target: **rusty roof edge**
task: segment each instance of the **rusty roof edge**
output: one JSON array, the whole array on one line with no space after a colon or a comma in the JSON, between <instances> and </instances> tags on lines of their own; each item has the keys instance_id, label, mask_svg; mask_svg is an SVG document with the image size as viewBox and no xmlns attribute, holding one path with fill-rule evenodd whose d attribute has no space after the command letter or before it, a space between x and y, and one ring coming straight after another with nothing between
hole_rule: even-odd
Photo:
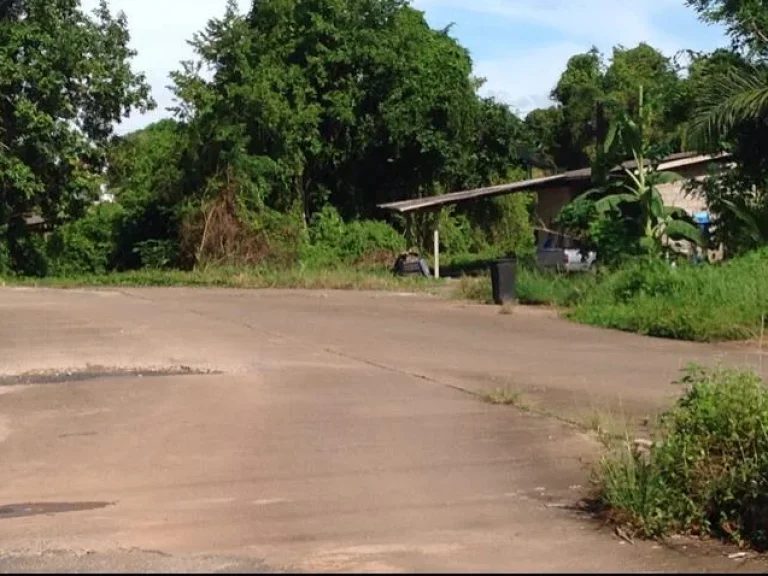
<instances>
[{"instance_id":1,"label":"rusty roof edge","mask_svg":"<svg viewBox=\"0 0 768 576\"><path fill-rule=\"evenodd\" d=\"M469 190L459 191L442 195L386 203L377 205L380 209L397 212L404 213L457 203L478 198L486 198L511 192L527 190L535 191L539 187L550 184L591 178L591 168L578 169L551 176L515 182L494 186ZM730 158L730 154L725 152L717 154L678 153L661 162L658 167L659 170L669 170L685 166L688 166Z\"/></svg>"},{"instance_id":2,"label":"rusty roof edge","mask_svg":"<svg viewBox=\"0 0 768 576\"><path fill-rule=\"evenodd\" d=\"M526 190L565 180L565 173L551 176L476 189L459 191L446 194L380 204L376 207L381 209L400 212L406 212L473 199L477 197L489 197L519 190Z\"/></svg>"}]
</instances>

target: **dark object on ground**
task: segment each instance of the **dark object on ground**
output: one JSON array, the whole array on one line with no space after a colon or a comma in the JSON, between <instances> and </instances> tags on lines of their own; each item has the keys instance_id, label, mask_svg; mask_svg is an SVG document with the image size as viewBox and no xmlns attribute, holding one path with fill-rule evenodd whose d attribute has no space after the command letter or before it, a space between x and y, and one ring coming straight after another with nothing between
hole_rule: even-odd
<instances>
[{"instance_id":1,"label":"dark object on ground","mask_svg":"<svg viewBox=\"0 0 768 576\"><path fill-rule=\"evenodd\" d=\"M515 258L507 258L497 260L491 263L490 267L492 284L492 293L494 303L501 305L512 302L516 299L516 281L517 263Z\"/></svg>"},{"instance_id":2,"label":"dark object on ground","mask_svg":"<svg viewBox=\"0 0 768 576\"><path fill-rule=\"evenodd\" d=\"M402 276L421 275L428 278L432 276L428 263L416 253L411 252L401 254L397 259L394 266L393 272L398 275Z\"/></svg>"}]
</instances>

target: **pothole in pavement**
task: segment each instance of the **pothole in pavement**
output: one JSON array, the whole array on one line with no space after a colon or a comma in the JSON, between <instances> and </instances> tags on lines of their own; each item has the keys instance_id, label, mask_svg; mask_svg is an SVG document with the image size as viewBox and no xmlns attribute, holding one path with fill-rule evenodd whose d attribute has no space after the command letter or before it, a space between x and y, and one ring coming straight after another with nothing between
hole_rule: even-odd
<instances>
[{"instance_id":1,"label":"pothole in pavement","mask_svg":"<svg viewBox=\"0 0 768 576\"><path fill-rule=\"evenodd\" d=\"M26 503L18 504L0 505L0 520L27 517L41 515L50 515L69 512L74 512L92 510L105 508L114 504L110 502L71 502L67 503L59 502L51 502L49 503Z\"/></svg>"},{"instance_id":2,"label":"pothole in pavement","mask_svg":"<svg viewBox=\"0 0 768 576\"><path fill-rule=\"evenodd\" d=\"M163 368L151 368L147 369L135 368L126 369L120 368L112 368L100 366L90 366L83 369L75 370L51 370L31 371L20 375L0 376L0 386L32 385L45 384L58 384L80 382L104 378L132 378L205 375L212 375L221 374L222 372L214 370L195 369L187 366L182 366Z\"/></svg>"}]
</instances>

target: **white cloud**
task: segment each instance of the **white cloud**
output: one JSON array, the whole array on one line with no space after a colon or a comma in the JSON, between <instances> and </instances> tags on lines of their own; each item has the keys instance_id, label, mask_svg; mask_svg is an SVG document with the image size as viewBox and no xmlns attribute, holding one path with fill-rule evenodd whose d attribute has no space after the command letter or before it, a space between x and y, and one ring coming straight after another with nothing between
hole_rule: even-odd
<instances>
[{"instance_id":1,"label":"white cloud","mask_svg":"<svg viewBox=\"0 0 768 576\"><path fill-rule=\"evenodd\" d=\"M535 108L550 105L549 94L562 72L565 63L574 54L589 49L589 45L564 42L538 48L508 53L497 59L491 60L482 60L476 63L475 70L477 75L486 79L487 83L483 86L482 93L508 103L520 113L524 114Z\"/></svg>"},{"instance_id":2,"label":"white cloud","mask_svg":"<svg viewBox=\"0 0 768 576\"><path fill-rule=\"evenodd\" d=\"M427 12L440 9L442 13L452 10L500 19L509 24L510 37L526 26L535 26L548 32L536 47L504 49L502 44L498 55L475 61L476 74L488 79L483 92L508 103L522 113L550 104L549 95L572 54L588 51L594 45L608 56L615 45L634 46L641 42L647 42L671 56L688 45L682 36L668 34L656 24L671 11L685 10L681 0L426 0L415 0L414 5ZM507 39L499 39L511 45L515 43ZM460 23L454 33L461 34Z\"/></svg>"},{"instance_id":3,"label":"white cloud","mask_svg":"<svg viewBox=\"0 0 768 576\"><path fill-rule=\"evenodd\" d=\"M169 72L180 68L180 62L193 57L193 51L187 43L195 32L202 30L211 18L223 15L227 0L110 0L109 4L113 13L123 11L127 17L132 39L132 46L139 52L133 63L135 70L144 72L153 90L153 95L158 105L156 110L145 116L136 114L120 125L118 132L134 130L168 115L165 109L173 104L171 95L166 88L170 83ZM83 8L89 11L97 6L99 0L83 0ZM238 0L242 10L250 8L251 0Z\"/></svg>"}]
</instances>

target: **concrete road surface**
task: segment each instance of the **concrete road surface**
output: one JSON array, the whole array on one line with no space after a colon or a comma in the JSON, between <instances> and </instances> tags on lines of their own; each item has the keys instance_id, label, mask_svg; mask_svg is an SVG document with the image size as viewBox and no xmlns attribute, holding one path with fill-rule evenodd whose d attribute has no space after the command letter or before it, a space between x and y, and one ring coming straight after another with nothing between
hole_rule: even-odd
<instances>
[{"instance_id":1,"label":"concrete road surface","mask_svg":"<svg viewBox=\"0 0 768 576\"><path fill-rule=\"evenodd\" d=\"M762 355L743 346L717 347L667 342L577 326L554 318L552 313L525 309L503 316L495 309L398 294L167 289L85 290L1 289L0 304L0 571L310 572L713 571L765 571L762 559L728 559L729 549L680 541L675 547L622 540L574 508L588 487L589 468L601 452L592 435L569 423L599 418L638 422L671 402L680 389L670 384L687 362L748 364L762 370ZM500 388L514 392L519 407L492 406L472 394Z\"/></svg>"}]
</instances>

